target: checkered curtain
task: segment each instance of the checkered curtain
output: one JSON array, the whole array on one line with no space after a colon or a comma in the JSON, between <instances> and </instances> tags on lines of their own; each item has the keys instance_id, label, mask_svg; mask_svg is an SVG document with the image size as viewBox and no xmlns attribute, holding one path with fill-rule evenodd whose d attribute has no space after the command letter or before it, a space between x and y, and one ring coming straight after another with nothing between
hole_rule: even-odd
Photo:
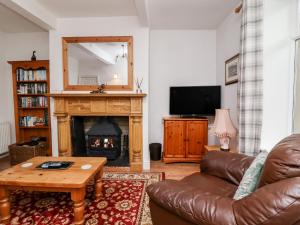
<instances>
[{"instance_id":1,"label":"checkered curtain","mask_svg":"<svg viewBox=\"0 0 300 225\"><path fill-rule=\"evenodd\" d=\"M260 145L262 121L262 116L263 110L262 106L263 94L263 0L243 0L241 34L240 66L239 89L239 151L245 154L254 156L258 154L260 150Z\"/></svg>"}]
</instances>

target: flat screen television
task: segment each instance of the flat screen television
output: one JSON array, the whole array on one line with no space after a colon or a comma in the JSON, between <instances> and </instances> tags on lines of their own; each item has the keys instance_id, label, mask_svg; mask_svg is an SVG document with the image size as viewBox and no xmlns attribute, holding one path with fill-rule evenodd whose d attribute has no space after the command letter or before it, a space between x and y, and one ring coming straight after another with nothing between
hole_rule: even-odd
<instances>
[{"instance_id":1,"label":"flat screen television","mask_svg":"<svg viewBox=\"0 0 300 225\"><path fill-rule=\"evenodd\" d=\"M170 115L195 116L206 116L215 115L215 109L219 109L221 106L221 86L186 86L182 87L170 87Z\"/></svg>"}]
</instances>

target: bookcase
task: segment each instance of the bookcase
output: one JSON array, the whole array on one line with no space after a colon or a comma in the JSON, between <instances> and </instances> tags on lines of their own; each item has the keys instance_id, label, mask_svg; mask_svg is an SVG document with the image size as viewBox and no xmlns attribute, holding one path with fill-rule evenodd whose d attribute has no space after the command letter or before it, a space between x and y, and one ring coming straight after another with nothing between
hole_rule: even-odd
<instances>
[{"instance_id":1,"label":"bookcase","mask_svg":"<svg viewBox=\"0 0 300 225\"><path fill-rule=\"evenodd\" d=\"M14 99L14 112L15 118L16 138L17 142L27 141L35 137L46 137L47 147L48 145L47 154L52 156L51 141L51 121L49 116L50 114L50 101L49 96L45 95L50 91L49 68L49 60L38 60L36 61L8 61L12 66L13 93Z\"/></svg>"}]
</instances>

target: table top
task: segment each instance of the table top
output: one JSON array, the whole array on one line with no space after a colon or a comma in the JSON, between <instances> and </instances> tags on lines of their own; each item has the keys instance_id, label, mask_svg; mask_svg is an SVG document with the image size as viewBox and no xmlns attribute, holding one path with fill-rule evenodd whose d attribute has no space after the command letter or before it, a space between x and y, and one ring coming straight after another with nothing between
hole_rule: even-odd
<instances>
[{"instance_id":1,"label":"table top","mask_svg":"<svg viewBox=\"0 0 300 225\"><path fill-rule=\"evenodd\" d=\"M58 187L67 188L77 188L84 187L89 180L103 167L106 162L106 158L100 157L34 157L34 158L0 172L0 185L4 186L45 187L60 188ZM57 169L37 169L36 167L42 163L48 161L70 161L75 162L69 168L61 170ZM84 170L80 167L86 164L90 164L92 168ZM32 166L28 167L21 167L25 163L32 163Z\"/></svg>"}]
</instances>

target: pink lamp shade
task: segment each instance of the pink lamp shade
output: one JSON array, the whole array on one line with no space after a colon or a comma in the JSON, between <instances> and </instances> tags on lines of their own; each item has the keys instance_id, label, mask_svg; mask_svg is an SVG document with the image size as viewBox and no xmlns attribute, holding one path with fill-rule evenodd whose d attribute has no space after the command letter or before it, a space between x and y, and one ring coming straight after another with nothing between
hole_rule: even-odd
<instances>
[{"instance_id":1,"label":"pink lamp shade","mask_svg":"<svg viewBox=\"0 0 300 225\"><path fill-rule=\"evenodd\" d=\"M233 124L231 119L230 116L229 109L216 109L216 114L214 123L211 132L219 138L228 137L232 138L236 136L237 131Z\"/></svg>"}]
</instances>

